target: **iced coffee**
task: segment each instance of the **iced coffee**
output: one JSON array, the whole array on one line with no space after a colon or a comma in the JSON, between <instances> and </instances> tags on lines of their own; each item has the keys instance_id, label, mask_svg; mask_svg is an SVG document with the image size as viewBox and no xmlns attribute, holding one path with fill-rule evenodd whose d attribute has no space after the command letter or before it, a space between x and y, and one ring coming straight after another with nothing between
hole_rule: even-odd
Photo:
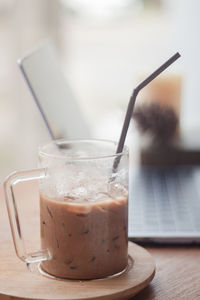
<instances>
[{"instance_id":1,"label":"iced coffee","mask_svg":"<svg viewBox=\"0 0 200 300\"><path fill-rule=\"evenodd\" d=\"M127 265L127 215L128 203L126 195L120 195L117 200L107 197L94 203L88 204L86 199L85 203L74 203L71 199L67 199L61 202L41 196L40 200L41 210L41 232L42 248L48 248L51 254L52 259L42 263L42 268L47 272L58 277L82 279L101 278L118 273L125 269Z\"/></svg>"},{"instance_id":2,"label":"iced coffee","mask_svg":"<svg viewBox=\"0 0 200 300\"><path fill-rule=\"evenodd\" d=\"M42 249L48 249L51 259L41 262L41 269L45 272L56 277L74 279L94 279L107 277L121 272L126 269L128 257L128 183L127 152L126 157L122 157L115 174L112 174L113 157L108 155L105 159L100 155L101 159L96 161L94 154L88 159L85 160L73 158L71 163L67 160L64 164L52 162L47 179L42 182L40 188L40 202L41 244ZM78 154L83 156L82 152Z\"/></svg>"}]
</instances>

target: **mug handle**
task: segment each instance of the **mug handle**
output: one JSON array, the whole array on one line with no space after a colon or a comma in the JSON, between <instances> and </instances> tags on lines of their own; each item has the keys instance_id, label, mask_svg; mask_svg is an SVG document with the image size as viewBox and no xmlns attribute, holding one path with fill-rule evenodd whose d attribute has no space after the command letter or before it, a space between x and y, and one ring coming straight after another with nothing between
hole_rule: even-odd
<instances>
[{"instance_id":1,"label":"mug handle","mask_svg":"<svg viewBox=\"0 0 200 300\"><path fill-rule=\"evenodd\" d=\"M4 183L4 190L7 208L10 224L15 250L17 255L20 259L28 264L31 263L40 262L44 260L48 260L51 259L50 255L47 249L35 251L37 252L27 253L23 236L23 232L21 227L20 222L17 205L16 198L14 191L14 186L21 182L37 179L45 178L47 171L44 167L40 169L21 171L12 173L6 180Z\"/></svg>"}]
</instances>

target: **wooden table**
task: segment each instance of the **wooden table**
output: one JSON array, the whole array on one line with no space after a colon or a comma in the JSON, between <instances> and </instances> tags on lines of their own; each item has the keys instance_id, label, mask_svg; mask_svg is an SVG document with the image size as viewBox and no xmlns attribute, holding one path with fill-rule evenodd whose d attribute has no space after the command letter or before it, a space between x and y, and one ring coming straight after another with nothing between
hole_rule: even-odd
<instances>
[{"instance_id":1,"label":"wooden table","mask_svg":"<svg viewBox=\"0 0 200 300\"><path fill-rule=\"evenodd\" d=\"M175 299L188 300L196 300L200 299L200 246L151 246L144 247L151 253L155 260L157 268L155 277L154 278L150 285L137 295L134 298L134 300L171 300ZM11 236L5 204L2 188L0 190L0 240L2 244L5 241L10 241L11 249L8 251L13 251L13 255L15 255L13 246L11 240ZM33 221L33 216L35 212L35 208L32 208L30 203L36 202L36 195L29 193L28 199L26 195L23 200L25 204L22 208L27 215L27 229L28 233L32 233L33 227L31 225ZM25 194L29 191L30 187L28 185L25 189Z\"/></svg>"},{"instance_id":2,"label":"wooden table","mask_svg":"<svg viewBox=\"0 0 200 300\"><path fill-rule=\"evenodd\" d=\"M151 284L145 289L133 298L136 300L171 300L175 299L188 300L195 300L200 299L200 247L196 246L150 246L145 248L151 253L154 258L156 262L156 274Z\"/></svg>"}]
</instances>

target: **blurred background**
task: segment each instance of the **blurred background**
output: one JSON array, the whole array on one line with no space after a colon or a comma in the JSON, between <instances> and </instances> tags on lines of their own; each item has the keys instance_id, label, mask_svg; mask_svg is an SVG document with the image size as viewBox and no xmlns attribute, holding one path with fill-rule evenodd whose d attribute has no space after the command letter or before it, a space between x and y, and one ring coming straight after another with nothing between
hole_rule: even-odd
<instances>
[{"instance_id":1,"label":"blurred background","mask_svg":"<svg viewBox=\"0 0 200 300\"><path fill-rule=\"evenodd\" d=\"M92 131L92 136L98 138L106 138L118 140L128 101L133 89L145 74L150 73L177 51L183 56L166 72L181 77L181 83L178 87L180 96L180 126L186 130L190 128L198 129L200 125L199 115L200 105L199 57L200 49L199 19L200 1L193 0L77 0L0 0L0 176L1 182L11 172L18 169L34 168L37 164L37 145L49 140L49 135L17 65L17 59L21 57L43 41L50 38L56 49L60 65L68 83ZM138 132L132 122L126 143L133 149L137 149Z\"/></svg>"}]
</instances>

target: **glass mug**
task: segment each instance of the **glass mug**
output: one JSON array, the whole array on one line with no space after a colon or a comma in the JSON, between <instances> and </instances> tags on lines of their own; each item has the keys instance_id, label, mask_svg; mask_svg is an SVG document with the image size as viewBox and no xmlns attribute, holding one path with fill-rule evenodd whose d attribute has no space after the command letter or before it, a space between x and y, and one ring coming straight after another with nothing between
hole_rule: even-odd
<instances>
[{"instance_id":1,"label":"glass mug","mask_svg":"<svg viewBox=\"0 0 200 300\"><path fill-rule=\"evenodd\" d=\"M128 150L125 146L122 153L116 154L117 143L103 140L76 140L72 141L56 140L39 147L39 169L17 172L9 176L4 184L7 206L14 244L18 257L27 263L40 263L41 272L57 278L76 279L96 279L118 274L126 269L128 262ZM40 207L40 230L41 250L31 253L27 253L24 244L14 191L14 186L20 182L35 179L39 179ZM117 161L117 169L112 167Z\"/></svg>"}]
</instances>

